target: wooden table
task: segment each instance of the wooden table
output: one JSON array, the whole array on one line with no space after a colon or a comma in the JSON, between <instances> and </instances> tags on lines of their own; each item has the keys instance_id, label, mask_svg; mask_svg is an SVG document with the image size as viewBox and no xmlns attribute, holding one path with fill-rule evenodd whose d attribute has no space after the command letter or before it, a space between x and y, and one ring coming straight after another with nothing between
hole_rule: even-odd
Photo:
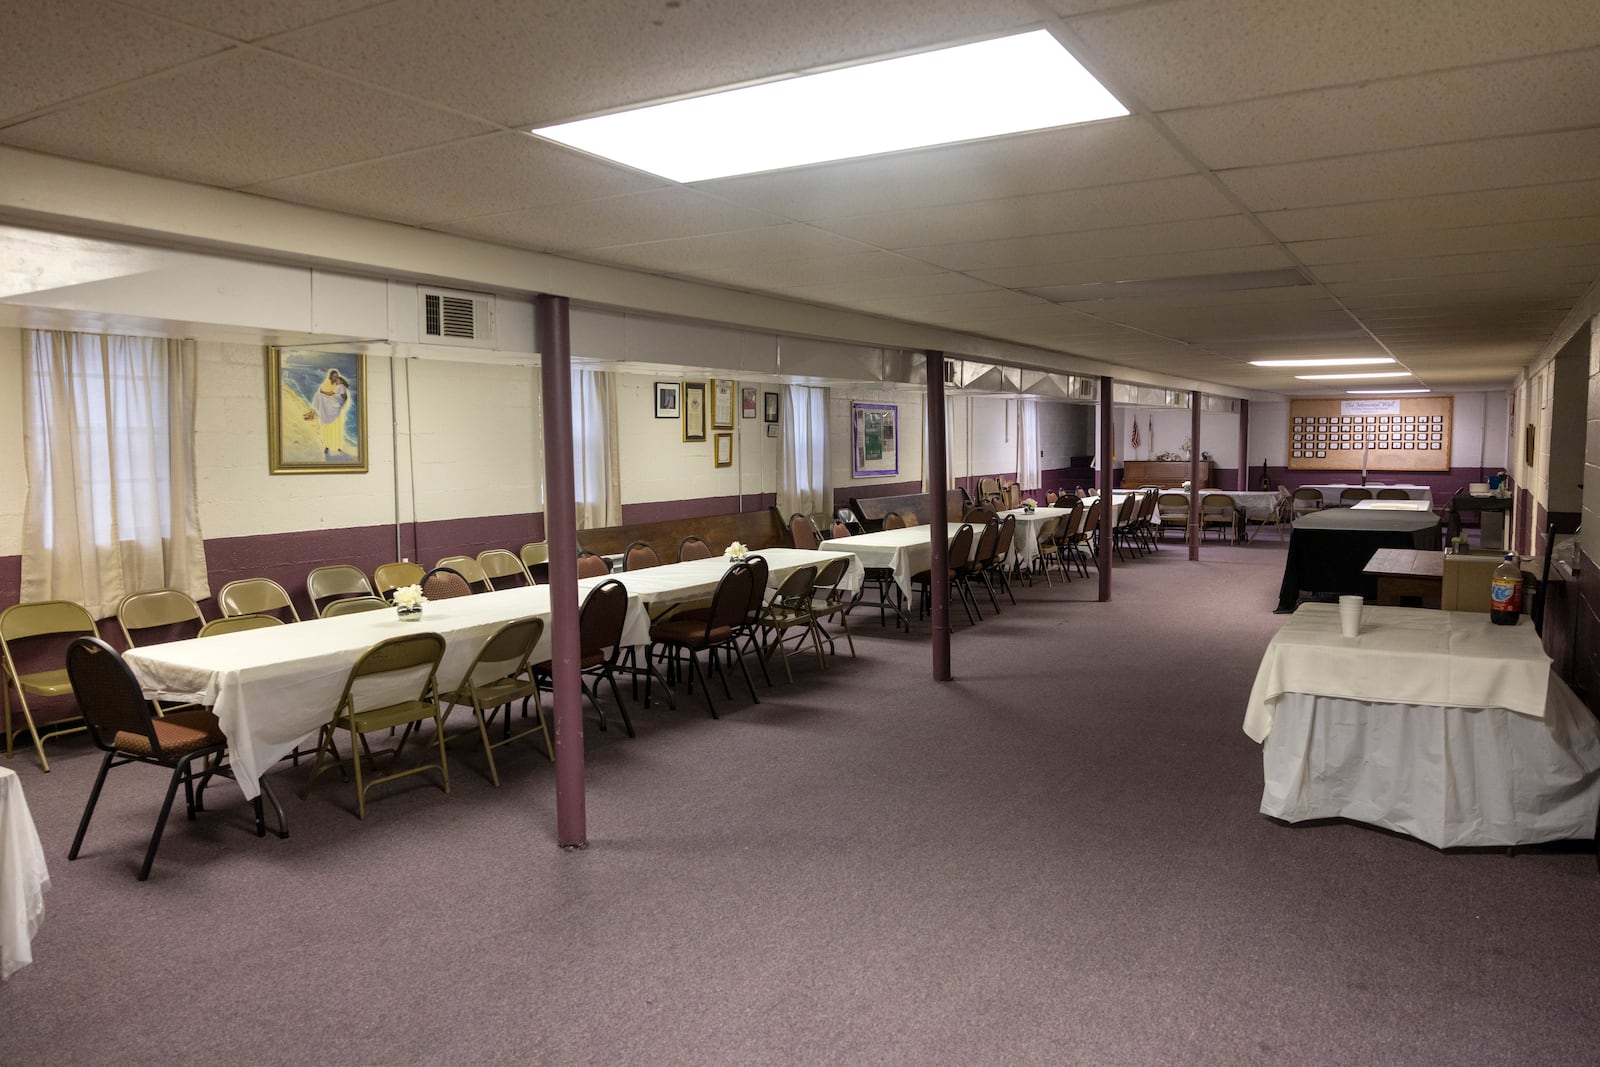
<instances>
[{"instance_id":1,"label":"wooden table","mask_svg":"<svg viewBox=\"0 0 1600 1067\"><path fill-rule=\"evenodd\" d=\"M1418 597L1423 608L1437 608L1441 606L1444 552L1401 548L1379 548L1363 570L1364 574L1377 576L1376 600L1380 606L1401 606L1404 597Z\"/></svg>"}]
</instances>

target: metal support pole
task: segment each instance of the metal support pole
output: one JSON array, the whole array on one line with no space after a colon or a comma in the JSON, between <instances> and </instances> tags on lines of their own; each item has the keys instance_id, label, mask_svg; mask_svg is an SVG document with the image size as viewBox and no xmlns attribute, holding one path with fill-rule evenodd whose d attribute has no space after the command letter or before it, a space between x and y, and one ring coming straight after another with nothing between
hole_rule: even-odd
<instances>
[{"instance_id":1,"label":"metal support pole","mask_svg":"<svg viewBox=\"0 0 1600 1067\"><path fill-rule=\"evenodd\" d=\"M566 297L539 295L536 299L536 341L541 363L546 492L545 530L548 547L548 576L550 595L558 843L564 848L587 848L577 574L577 553L569 316L569 303Z\"/></svg>"},{"instance_id":2,"label":"metal support pole","mask_svg":"<svg viewBox=\"0 0 1600 1067\"><path fill-rule=\"evenodd\" d=\"M1237 487L1240 492L1250 491L1252 487L1249 483L1249 434L1248 430L1249 410L1249 403L1247 399L1240 399L1239 404L1239 462Z\"/></svg>"},{"instance_id":3,"label":"metal support pole","mask_svg":"<svg viewBox=\"0 0 1600 1067\"><path fill-rule=\"evenodd\" d=\"M1200 499L1201 493L1200 463L1201 441L1201 394L1197 391L1190 391L1191 420L1191 471L1189 501L1188 557L1192 562L1199 559L1200 540L1202 531Z\"/></svg>"},{"instance_id":4,"label":"metal support pole","mask_svg":"<svg viewBox=\"0 0 1600 1067\"><path fill-rule=\"evenodd\" d=\"M1112 377L1102 376L1100 380L1100 437L1097 448L1099 460L1098 492L1101 505L1100 528L1097 537L1098 600L1103 602L1111 599L1111 568L1115 515L1113 500L1113 454L1114 442Z\"/></svg>"},{"instance_id":5,"label":"metal support pole","mask_svg":"<svg viewBox=\"0 0 1600 1067\"><path fill-rule=\"evenodd\" d=\"M930 590L932 609L932 670L934 681L951 680L951 635L949 606L949 583L935 578L948 572L949 547L946 532L949 520L947 487L949 483L946 459L946 436L944 389L944 353L928 349L925 353L926 364L928 416L928 483L932 492L930 512Z\"/></svg>"}]
</instances>

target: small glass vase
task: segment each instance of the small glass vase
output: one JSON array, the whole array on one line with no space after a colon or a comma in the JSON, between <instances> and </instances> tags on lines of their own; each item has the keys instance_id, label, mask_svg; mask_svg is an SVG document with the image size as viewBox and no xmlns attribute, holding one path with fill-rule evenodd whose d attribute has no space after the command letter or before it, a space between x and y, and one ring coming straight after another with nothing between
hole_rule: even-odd
<instances>
[{"instance_id":1,"label":"small glass vase","mask_svg":"<svg viewBox=\"0 0 1600 1067\"><path fill-rule=\"evenodd\" d=\"M419 622L423 613L423 607L420 603L415 605L397 605L396 610L399 620L405 622Z\"/></svg>"}]
</instances>

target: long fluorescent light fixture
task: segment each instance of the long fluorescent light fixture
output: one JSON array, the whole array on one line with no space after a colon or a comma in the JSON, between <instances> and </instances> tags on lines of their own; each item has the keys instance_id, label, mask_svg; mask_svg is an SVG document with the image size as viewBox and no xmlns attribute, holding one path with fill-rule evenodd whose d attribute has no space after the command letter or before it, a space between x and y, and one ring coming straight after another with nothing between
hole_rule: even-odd
<instances>
[{"instance_id":1,"label":"long fluorescent light fixture","mask_svg":"<svg viewBox=\"0 0 1600 1067\"><path fill-rule=\"evenodd\" d=\"M683 183L991 137L1128 115L1128 111L1044 29L1032 32L773 81L535 129L530 132L577 149Z\"/></svg>"},{"instance_id":2,"label":"long fluorescent light fixture","mask_svg":"<svg viewBox=\"0 0 1600 1067\"><path fill-rule=\"evenodd\" d=\"M1431 389L1426 388L1406 389L1350 389L1345 392L1351 395L1388 395L1411 394L1423 394L1430 393Z\"/></svg>"},{"instance_id":3,"label":"long fluorescent light fixture","mask_svg":"<svg viewBox=\"0 0 1600 1067\"><path fill-rule=\"evenodd\" d=\"M1397 362L1391 357L1330 357L1322 358L1268 360L1249 361L1251 366L1270 368L1385 365Z\"/></svg>"},{"instance_id":4,"label":"long fluorescent light fixture","mask_svg":"<svg viewBox=\"0 0 1600 1067\"><path fill-rule=\"evenodd\" d=\"M1388 372L1342 373L1295 375L1296 380L1356 380L1402 378L1409 378L1413 375L1407 371Z\"/></svg>"}]
</instances>

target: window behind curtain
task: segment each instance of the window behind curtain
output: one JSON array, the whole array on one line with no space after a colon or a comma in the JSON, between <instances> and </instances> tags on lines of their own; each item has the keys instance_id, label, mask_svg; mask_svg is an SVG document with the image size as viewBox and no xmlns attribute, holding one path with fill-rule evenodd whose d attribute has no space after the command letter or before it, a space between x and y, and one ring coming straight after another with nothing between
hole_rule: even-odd
<instances>
[{"instance_id":1,"label":"window behind curtain","mask_svg":"<svg viewBox=\"0 0 1600 1067\"><path fill-rule=\"evenodd\" d=\"M575 515L577 529L593 529L619 525L622 521L621 506L619 429L617 423L617 396L615 376L607 372L573 370L572 375L572 414L574 458Z\"/></svg>"},{"instance_id":2,"label":"window behind curtain","mask_svg":"<svg viewBox=\"0 0 1600 1067\"><path fill-rule=\"evenodd\" d=\"M25 331L23 379L26 464L29 482L24 523L22 594L25 600L64 599L81 603L97 618L109 617L126 593L166 587L180 589L199 599L209 596L195 490L193 440L195 361L191 343L161 339L48 331Z\"/></svg>"},{"instance_id":3,"label":"window behind curtain","mask_svg":"<svg viewBox=\"0 0 1600 1067\"><path fill-rule=\"evenodd\" d=\"M785 385L783 389L783 431L777 495L778 508L785 517L794 514L832 514L827 417L828 392L826 388L800 385Z\"/></svg>"}]
</instances>

